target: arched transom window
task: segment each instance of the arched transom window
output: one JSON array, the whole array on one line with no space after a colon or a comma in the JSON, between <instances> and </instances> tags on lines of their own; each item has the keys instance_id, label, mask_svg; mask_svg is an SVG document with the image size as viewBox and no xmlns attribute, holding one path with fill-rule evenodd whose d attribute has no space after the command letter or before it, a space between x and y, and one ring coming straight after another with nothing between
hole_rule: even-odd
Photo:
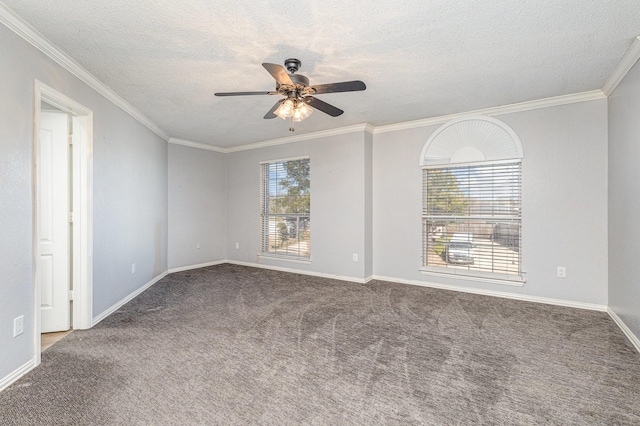
<instances>
[{"instance_id":1,"label":"arched transom window","mask_svg":"<svg viewBox=\"0 0 640 426\"><path fill-rule=\"evenodd\" d=\"M521 222L522 188L522 164L523 152L521 142L513 130L504 123L496 119L483 116L468 116L448 122L435 131L425 145L421 154L420 164L423 169L423 210L422 215L423 251L422 271L429 273L453 275L475 279L483 279L513 284L522 283Z\"/></svg>"}]
</instances>

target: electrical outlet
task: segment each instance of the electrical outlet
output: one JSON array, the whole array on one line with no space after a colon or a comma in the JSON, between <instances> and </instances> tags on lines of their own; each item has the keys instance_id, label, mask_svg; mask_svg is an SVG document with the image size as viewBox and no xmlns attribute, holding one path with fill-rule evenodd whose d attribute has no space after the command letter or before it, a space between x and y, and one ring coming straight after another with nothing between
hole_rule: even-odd
<instances>
[{"instance_id":1,"label":"electrical outlet","mask_svg":"<svg viewBox=\"0 0 640 426\"><path fill-rule=\"evenodd\" d=\"M131 267L131 274L135 274L136 270L136 265L134 262Z\"/></svg>"},{"instance_id":2,"label":"electrical outlet","mask_svg":"<svg viewBox=\"0 0 640 426\"><path fill-rule=\"evenodd\" d=\"M557 277L560 278L566 278L566 267L560 266L558 266L557 269Z\"/></svg>"},{"instance_id":3,"label":"electrical outlet","mask_svg":"<svg viewBox=\"0 0 640 426\"><path fill-rule=\"evenodd\" d=\"M202 248L201 247L199 242L197 242L196 247L198 249Z\"/></svg>"},{"instance_id":4,"label":"electrical outlet","mask_svg":"<svg viewBox=\"0 0 640 426\"><path fill-rule=\"evenodd\" d=\"M239 249L239 246L240 248L239 242L236 242L235 244L235 248L238 249Z\"/></svg>"},{"instance_id":5,"label":"electrical outlet","mask_svg":"<svg viewBox=\"0 0 640 426\"><path fill-rule=\"evenodd\" d=\"M356 253L355 252L352 256L353 263L354 262L358 262L358 254Z\"/></svg>"},{"instance_id":6,"label":"electrical outlet","mask_svg":"<svg viewBox=\"0 0 640 426\"><path fill-rule=\"evenodd\" d=\"M17 336L22 334L24 330L24 316L20 316L14 319L14 328L13 337L17 337Z\"/></svg>"}]
</instances>

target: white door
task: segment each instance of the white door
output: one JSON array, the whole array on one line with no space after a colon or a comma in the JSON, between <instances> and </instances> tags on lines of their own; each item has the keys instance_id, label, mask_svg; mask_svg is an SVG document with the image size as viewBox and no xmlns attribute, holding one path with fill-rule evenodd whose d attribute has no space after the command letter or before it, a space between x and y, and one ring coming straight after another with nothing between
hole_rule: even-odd
<instances>
[{"instance_id":1,"label":"white door","mask_svg":"<svg viewBox=\"0 0 640 426\"><path fill-rule=\"evenodd\" d=\"M42 111L40 119L40 136L39 151L40 163L38 216L39 220L39 235L41 290L41 333L68 330L70 326L70 281L69 194L69 156L68 133L68 118L67 113Z\"/></svg>"}]
</instances>

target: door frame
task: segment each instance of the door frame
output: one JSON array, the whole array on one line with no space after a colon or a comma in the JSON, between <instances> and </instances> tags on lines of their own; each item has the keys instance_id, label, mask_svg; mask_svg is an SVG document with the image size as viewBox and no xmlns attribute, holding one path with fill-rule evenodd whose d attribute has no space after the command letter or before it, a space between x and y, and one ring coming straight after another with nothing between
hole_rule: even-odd
<instances>
[{"instance_id":1,"label":"door frame","mask_svg":"<svg viewBox=\"0 0 640 426\"><path fill-rule=\"evenodd\" d=\"M70 272L73 284L73 315L72 328L77 329L86 329L92 327L93 241L93 112L65 95L36 80L35 85L35 93L32 184L33 190L33 223L34 317L34 353L35 365L39 365L41 361L41 273L39 265L40 252L39 243L40 235L38 211L40 203L40 189L38 184L40 176L40 128L41 102L43 101L71 115L73 125L72 140L72 170L73 212L72 265Z\"/></svg>"}]
</instances>

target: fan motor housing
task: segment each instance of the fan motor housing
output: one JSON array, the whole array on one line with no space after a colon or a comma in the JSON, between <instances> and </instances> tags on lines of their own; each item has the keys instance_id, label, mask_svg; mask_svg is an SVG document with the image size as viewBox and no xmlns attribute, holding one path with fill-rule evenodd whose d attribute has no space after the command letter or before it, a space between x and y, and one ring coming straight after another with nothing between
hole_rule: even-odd
<instances>
[{"instance_id":1,"label":"fan motor housing","mask_svg":"<svg viewBox=\"0 0 640 426\"><path fill-rule=\"evenodd\" d=\"M305 76L297 74L290 74L288 75L294 84L294 86L288 85L281 85L277 84L276 87L277 92L283 95L288 96L292 92L296 91L301 93L309 84L309 79Z\"/></svg>"},{"instance_id":2,"label":"fan motor housing","mask_svg":"<svg viewBox=\"0 0 640 426\"><path fill-rule=\"evenodd\" d=\"M309 84L309 80L306 76L297 74L290 74L289 76L293 82L297 85L308 86Z\"/></svg>"}]
</instances>

